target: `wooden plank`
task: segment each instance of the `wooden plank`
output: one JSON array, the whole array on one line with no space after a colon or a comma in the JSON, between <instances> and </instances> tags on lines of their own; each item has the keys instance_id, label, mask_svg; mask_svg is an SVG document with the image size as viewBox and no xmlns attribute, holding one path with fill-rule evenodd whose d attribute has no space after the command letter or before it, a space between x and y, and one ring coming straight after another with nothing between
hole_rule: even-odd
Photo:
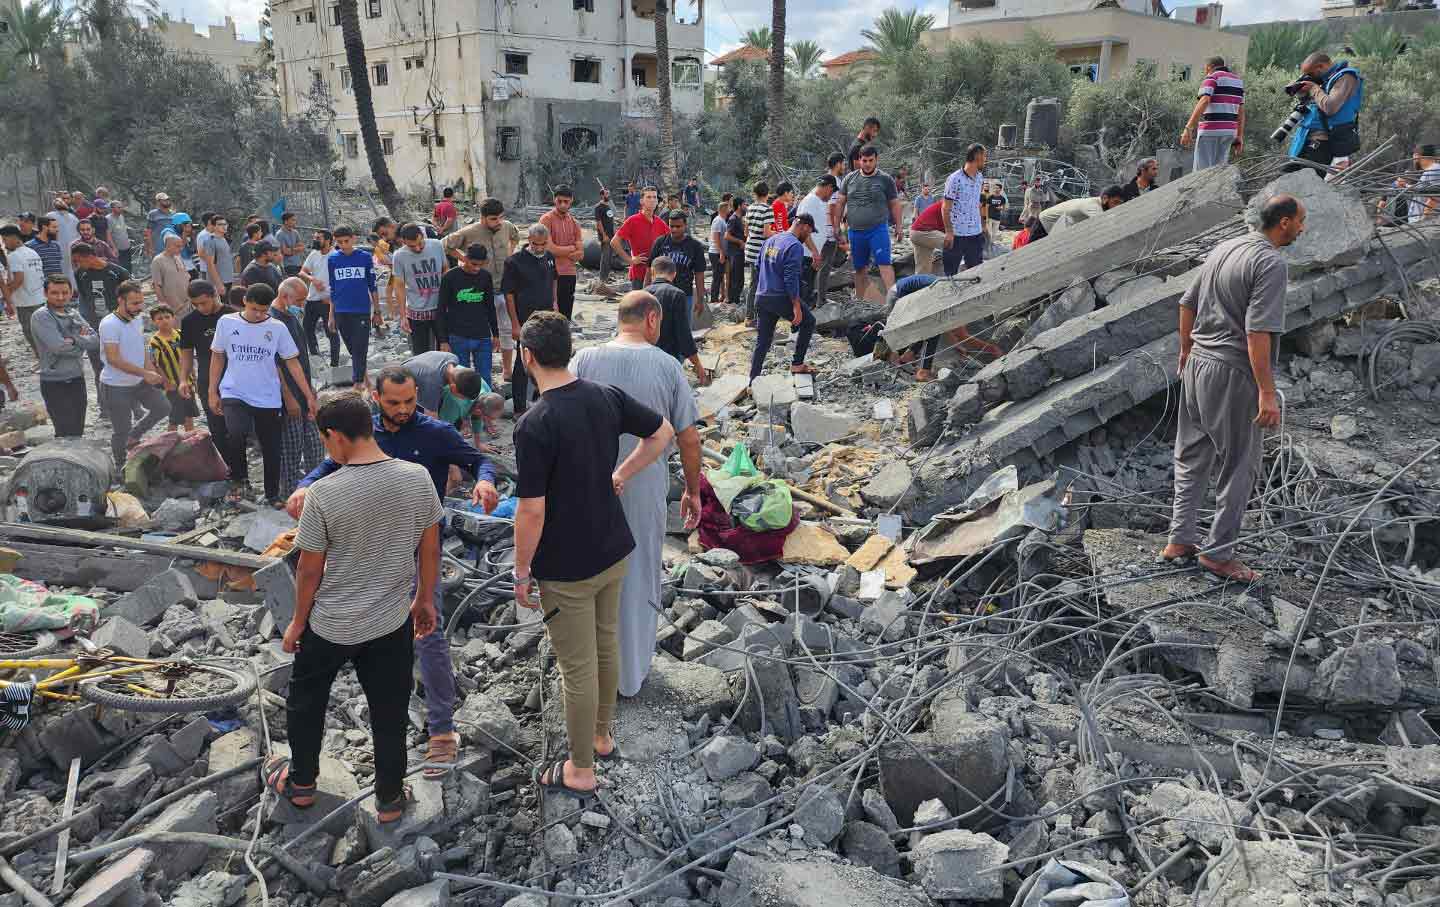
<instances>
[{"instance_id":1,"label":"wooden plank","mask_svg":"<svg viewBox=\"0 0 1440 907\"><path fill-rule=\"evenodd\" d=\"M216 550L168 542L156 542L105 533L58 527L50 527L24 523L0 522L0 536L12 539L25 539L56 544L103 546L165 555L192 560L218 563L250 569L260 569L273 562L273 558L241 552Z\"/></svg>"},{"instance_id":2,"label":"wooden plank","mask_svg":"<svg viewBox=\"0 0 1440 907\"><path fill-rule=\"evenodd\" d=\"M64 891L71 829L67 826L60 831L58 839L54 874L50 894L59 895ZM81 757L75 756L70 763L66 794L63 805L61 821L66 823L73 817L81 766Z\"/></svg>"},{"instance_id":3,"label":"wooden plank","mask_svg":"<svg viewBox=\"0 0 1440 907\"><path fill-rule=\"evenodd\" d=\"M700 389L696 400L700 420L705 421L712 420L721 408L734 402L746 393L749 383L748 376L737 374L716 376L709 385Z\"/></svg>"}]
</instances>

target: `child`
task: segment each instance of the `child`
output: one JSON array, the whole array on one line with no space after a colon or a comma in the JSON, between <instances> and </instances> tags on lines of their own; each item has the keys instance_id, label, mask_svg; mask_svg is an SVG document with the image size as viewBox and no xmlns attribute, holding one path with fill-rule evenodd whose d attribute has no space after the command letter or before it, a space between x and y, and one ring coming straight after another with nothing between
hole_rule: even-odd
<instances>
[{"instance_id":1,"label":"child","mask_svg":"<svg viewBox=\"0 0 1440 907\"><path fill-rule=\"evenodd\" d=\"M181 394L179 388L183 381L180 366L179 334L175 327L177 322L173 310L167 305L161 304L153 307L149 313L149 321L157 328L148 343L156 368L164 378L164 389L170 404L169 428L183 427L184 432L194 432L198 410L194 400Z\"/></svg>"}]
</instances>

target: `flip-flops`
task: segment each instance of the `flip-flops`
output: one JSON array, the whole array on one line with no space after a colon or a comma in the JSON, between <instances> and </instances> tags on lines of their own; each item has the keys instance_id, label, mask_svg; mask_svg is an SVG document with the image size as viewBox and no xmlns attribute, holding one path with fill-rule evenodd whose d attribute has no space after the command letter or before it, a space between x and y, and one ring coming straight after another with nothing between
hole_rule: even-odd
<instances>
[{"instance_id":1,"label":"flip-flops","mask_svg":"<svg viewBox=\"0 0 1440 907\"><path fill-rule=\"evenodd\" d=\"M413 799L411 788L405 785L396 799L383 803L377 800L376 806L377 814L377 821L381 824L390 824L398 821L403 817L406 805Z\"/></svg>"},{"instance_id":2,"label":"flip-flops","mask_svg":"<svg viewBox=\"0 0 1440 907\"><path fill-rule=\"evenodd\" d=\"M425 777L431 779L443 778L450 772L458 757L460 738L458 734L454 734L430 736L426 757L427 763L432 763L434 767L427 767L423 772Z\"/></svg>"},{"instance_id":3,"label":"flip-flops","mask_svg":"<svg viewBox=\"0 0 1440 907\"><path fill-rule=\"evenodd\" d=\"M564 765L568 758L562 756L543 770L537 769L531 777L539 789L561 792L584 799L592 798L596 795L594 790L584 791L569 787L564 782ZM545 780L548 775L549 781Z\"/></svg>"},{"instance_id":4,"label":"flip-flops","mask_svg":"<svg viewBox=\"0 0 1440 907\"><path fill-rule=\"evenodd\" d=\"M316 785L295 785L291 779L291 758L283 756L277 756L265 763L261 770L262 782L267 788L299 809L307 809L314 805L317 791Z\"/></svg>"}]
</instances>

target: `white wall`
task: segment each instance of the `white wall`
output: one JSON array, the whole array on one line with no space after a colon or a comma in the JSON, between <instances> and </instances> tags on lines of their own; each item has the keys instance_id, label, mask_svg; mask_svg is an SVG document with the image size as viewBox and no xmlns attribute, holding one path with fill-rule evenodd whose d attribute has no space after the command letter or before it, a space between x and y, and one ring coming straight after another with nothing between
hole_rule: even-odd
<instances>
[{"instance_id":1,"label":"white wall","mask_svg":"<svg viewBox=\"0 0 1440 907\"><path fill-rule=\"evenodd\" d=\"M1095 8L1097 0L993 0L993 6L970 8L988 0L950 0L949 25L961 25L1001 18L1022 17L1033 17L1063 13L1080 12ZM1119 0L1118 6L1130 11L1148 14L1151 10L1150 0Z\"/></svg>"}]
</instances>

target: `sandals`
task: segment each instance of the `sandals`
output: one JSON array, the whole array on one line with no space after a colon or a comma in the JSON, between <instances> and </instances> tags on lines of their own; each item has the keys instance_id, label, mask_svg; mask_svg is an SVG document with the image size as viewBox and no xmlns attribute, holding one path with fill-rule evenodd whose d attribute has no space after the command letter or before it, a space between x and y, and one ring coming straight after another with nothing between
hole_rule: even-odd
<instances>
[{"instance_id":1,"label":"sandals","mask_svg":"<svg viewBox=\"0 0 1440 907\"><path fill-rule=\"evenodd\" d=\"M403 817L406 805L414 799L409 785L405 785L396 799L386 802L376 801L376 819L381 824L390 824L398 821Z\"/></svg>"},{"instance_id":2,"label":"sandals","mask_svg":"<svg viewBox=\"0 0 1440 907\"><path fill-rule=\"evenodd\" d=\"M278 755L263 765L261 773L262 781L266 788L272 791L298 809L307 809L315 804L317 785L295 785L291 778L291 758Z\"/></svg>"},{"instance_id":3,"label":"sandals","mask_svg":"<svg viewBox=\"0 0 1440 907\"><path fill-rule=\"evenodd\" d=\"M423 770L423 776L429 779L438 779L447 776L457 760L460 742L460 734L452 732L452 734L430 736L426 756L426 762L433 764Z\"/></svg>"},{"instance_id":4,"label":"sandals","mask_svg":"<svg viewBox=\"0 0 1440 907\"><path fill-rule=\"evenodd\" d=\"M792 365L790 371L792 375L806 374L807 375L815 375L819 374L819 370L812 366L807 364Z\"/></svg>"},{"instance_id":5,"label":"sandals","mask_svg":"<svg viewBox=\"0 0 1440 907\"><path fill-rule=\"evenodd\" d=\"M596 796L595 790L581 790L569 787L564 781L564 768L567 758L561 757L544 770L537 769L531 777L539 789L561 792L584 799ZM548 776L549 780L544 780Z\"/></svg>"}]
</instances>

